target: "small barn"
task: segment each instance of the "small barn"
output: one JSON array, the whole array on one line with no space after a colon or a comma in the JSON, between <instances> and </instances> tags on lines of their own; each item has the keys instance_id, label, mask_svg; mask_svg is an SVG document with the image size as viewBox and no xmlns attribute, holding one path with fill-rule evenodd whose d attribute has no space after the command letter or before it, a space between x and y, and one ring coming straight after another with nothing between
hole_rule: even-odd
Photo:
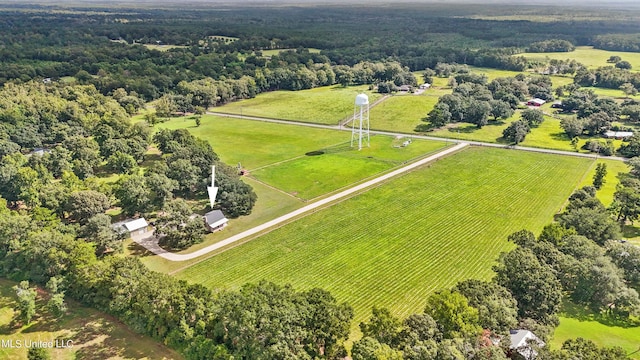
<instances>
[{"instance_id":1,"label":"small barn","mask_svg":"<svg viewBox=\"0 0 640 360\"><path fill-rule=\"evenodd\" d=\"M402 85L398 87L398 91L403 92L409 92L411 89L412 88L408 85Z\"/></svg>"},{"instance_id":2,"label":"small barn","mask_svg":"<svg viewBox=\"0 0 640 360\"><path fill-rule=\"evenodd\" d=\"M558 109L562 109L563 107L563 105L561 101L558 101L554 102L551 106L551 108Z\"/></svg>"},{"instance_id":3,"label":"small barn","mask_svg":"<svg viewBox=\"0 0 640 360\"><path fill-rule=\"evenodd\" d=\"M545 100L537 98L536 98L529 100L526 104L529 106L534 106L538 107L543 105L547 102Z\"/></svg>"},{"instance_id":4,"label":"small barn","mask_svg":"<svg viewBox=\"0 0 640 360\"><path fill-rule=\"evenodd\" d=\"M204 218L207 229L211 232L222 230L223 228L227 226L228 220L220 210L214 210L204 214Z\"/></svg>"},{"instance_id":5,"label":"small barn","mask_svg":"<svg viewBox=\"0 0 640 360\"><path fill-rule=\"evenodd\" d=\"M112 227L116 230L123 233L131 235L142 235L150 231L151 227L144 218L140 218L136 219L130 219L120 222L112 224Z\"/></svg>"},{"instance_id":6,"label":"small barn","mask_svg":"<svg viewBox=\"0 0 640 360\"><path fill-rule=\"evenodd\" d=\"M431 84L427 83L425 83L421 85L418 87L422 90L425 90L430 88L431 86Z\"/></svg>"}]
</instances>

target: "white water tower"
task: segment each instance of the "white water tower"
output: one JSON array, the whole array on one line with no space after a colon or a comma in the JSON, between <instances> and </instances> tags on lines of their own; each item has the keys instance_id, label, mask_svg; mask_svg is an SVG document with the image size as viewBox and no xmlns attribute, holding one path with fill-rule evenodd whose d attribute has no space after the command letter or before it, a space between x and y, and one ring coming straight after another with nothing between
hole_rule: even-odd
<instances>
[{"instance_id":1,"label":"white water tower","mask_svg":"<svg viewBox=\"0 0 640 360\"><path fill-rule=\"evenodd\" d=\"M369 102L367 94L360 94L356 96L354 109L354 113L352 127L351 147L354 147L354 142L357 138L358 148L361 151L363 143L363 137L366 142L366 146L370 147L369 120ZM357 122L358 118L360 122Z\"/></svg>"}]
</instances>

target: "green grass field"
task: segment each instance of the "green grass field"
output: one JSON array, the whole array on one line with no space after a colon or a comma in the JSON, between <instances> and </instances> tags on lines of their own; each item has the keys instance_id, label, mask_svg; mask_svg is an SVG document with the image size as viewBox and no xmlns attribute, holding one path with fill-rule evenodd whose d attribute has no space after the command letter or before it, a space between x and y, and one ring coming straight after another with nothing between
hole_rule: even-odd
<instances>
[{"instance_id":1,"label":"green grass field","mask_svg":"<svg viewBox=\"0 0 640 360\"><path fill-rule=\"evenodd\" d=\"M380 103L370 110L370 121L372 129L412 133L417 125L421 124L421 119L427 116L437 102L439 97L438 95L434 95L432 89L428 89L423 95L403 95L393 96Z\"/></svg>"},{"instance_id":2,"label":"green grass field","mask_svg":"<svg viewBox=\"0 0 640 360\"><path fill-rule=\"evenodd\" d=\"M271 49L269 50L261 50L262 56L267 57L271 57L271 56L279 54L280 52L289 51L295 51L298 49ZM316 48L309 48L305 49L307 50L311 53L320 53L321 50Z\"/></svg>"},{"instance_id":3,"label":"green grass field","mask_svg":"<svg viewBox=\"0 0 640 360\"><path fill-rule=\"evenodd\" d=\"M468 278L488 279L492 276L491 267L500 252L511 248L506 239L507 235L524 227L537 232L552 219L593 161L587 159L482 148L469 148L327 209L303 218L243 245L229 250L178 273L179 278L204 284L212 288L236 288L242 284L266 279L280 283L290 283L299 290L317 286L329 290L341 301L348 301L356 311L356 324L368 317L372 305L389 307L396 315L404 316L421 310L428 295L436 290L454 285L457 281Z\"/></svg>"},{"instance_id":4,"label":"green grass field","mask_svg":"<svg viewBox=\"0 0 640 360\"><path fill-rule=\"evenodd\" d=\"M299 126L229 118L205 115L199 128L195 126L195 121L187 117L174 119L158 125L158 127L171 129L186 128L195 136L210 142L214 150L224 162L234 165L240 162L248 170L297 157L303 156L308 152L343 143L350 140L350 134L343 131L308 128L303 128Z\"/></svg>"},{"instance_id":5,"label":"green grass field","mask_svg":"<svg viewBox=\"0 0 640 360\"><path fill-rule=\"evenodd\" d=\"M135 333L112 317L92 309L83 307L73 302L69 302L69 312L60 319L53 319L43 316L38 316L39 312L29 325L18 327L13 325L12 320L15 312L16 302L15 291L11 288L15 283L0 278L0 341L5 342L12 339L15 345L18 339L24 345L26 341L49 341L57 339L74 341L71 348L61 348L48 350L53 359L183 359L179 354L163 345L147 337ZM12 359L26 359L28 348L24 347L17 348L0 347L0 358L7 360ZM40 299L38 305L43 305Z\"/></svg>"},{"instance_id":6,"label":"green grass field","mask_svg":"<svg viewBox=\"0 0 640 360\"><path fill-rule=\"evenodd\" d=\"M479 129L475 125L467 123L455 123L443 128L431 132L425 133L428 135L463 140L471 140L495 143L499 142L503 142L502 135L503 130L512 122L520 118L520 115L517 111L513 116L505 120L491 121L490 119L489 124Z\"/></svg>"},{"instance_id":7,"label":"green grass field","mask_svg":"<svg viewBox=\"0 0 640 360\"><path fill-rule=\"evenodd\" d=\"M581 89L587 89L591 90L596 94L600 96L613 97L611 98L621 99L630 98L638 100L640 100L640 94L638 94L634 96L628 96L621 90L615 89L611 89L592 87L584 87Z\"/></svg>"},{"instance_id":8,"label":"green grass field","mask_svg":"<svg viewBox=\"0 0 640 360\"><path fill-rule=\"evenodd\" d=\"M167 51L171 49L182 48L188 48L188 46L174 45L168 45L148 44L141 44L145 47L150 50L154 50L163 51L161 52Z\"/></svg>"},{"instance_id":9,"label":"green grass field","mask_svg":"<svg viewBox=\"0 0 640 360\"><path fill-rule=\"evenodd\" d=\"M489 82L497 78L513 77L523 72L516 71L504 70L488 68L469 66L470 71L474 73L479 73L486 74Z\"/></svg>"},{"instance_id":10,"label":"green grass field","mask_svg":"<svg viewBox=\"0 0 640 360\"><path fill-rule=\"evenodd\" d=\"M348 143L336 147L328 148L326 154L315 156L307 156L257 170L251 173L255 178L303 199L309 200L374 176L419 156L436 151L446 146L445 142L414 140L408 147L394 147L395 142L399 146L405 138L397 140L389 136L376 135L371 138L371 146L358 151L357 148L351 148Z\"/></svg>"},{"instance_id":11,"label":"green grass field","mask_svg":"<svg viewBox=\"0 0 640 360\"><path fill-rule=\"evenodd\" d=\"M604 158L602 159L598 159L597 163L604 163L607 167L607 174L605 178L605 182L601 189L597 191L597 196L604 205L607 206L611 205L616 188L616 186L620 180L619 175L629 173L629 168L624 162L615 160L608 160ZM586 173L579 186L581 187L593 184L593 178L595 174L596 163L594 163L588 173Z\"/></svg>"},{"instance_id":12,"label":"green grass field","mask_svg":"<svg viewBox=\"0 0 640 360\"><path fill-rule=\"evenodd\" d=\"M211 109L218 112L280 119L336 125L342 120L353 115L355 98L360 93L365 92L369 97L370 104L382 96L380 94L369 91L367 86L353 86L345 88L339 85L297 91L276 91L259 94L253 99L242 100Z\"/></svg>"},{"instance_id":13,"label":"green grass field","mask_svg":"<svg viewBox=\"0 0 640 360\"><path fill-rule=\"evenodd\" d=\"M560 324L556 329L553 339L550 343L551 348L560 348L563 342L569 339L573 339L580 337L591 340L600 346L621 346L627 353L631 353L640 349L640 320L634 322L630 321L623 322L614 320L603 314L594 314L578 307L574 305L565 305L564 310L560 317ZM636 352L630 359L640 359L640 352Z\"/></svg>"},{"instance_id":14,"label":"green grass field","mask_svg":"<svg viewBox=\"0 0 640 360\"><path fill-rule=\"evenodd\" d=\"M614 65L605 61L612 56L619 56L630 63L631 63L633 69L637 71L640 67L640 53L620 52L601 50L586 46L579 46L575 51L571 52L543 53L529 53L519 54L515 56L524 56L532 60L558 59L559 60L574 59L577 61L590 68L595 68L605 66L610 66Z\"/></svg>"}]
</instances>

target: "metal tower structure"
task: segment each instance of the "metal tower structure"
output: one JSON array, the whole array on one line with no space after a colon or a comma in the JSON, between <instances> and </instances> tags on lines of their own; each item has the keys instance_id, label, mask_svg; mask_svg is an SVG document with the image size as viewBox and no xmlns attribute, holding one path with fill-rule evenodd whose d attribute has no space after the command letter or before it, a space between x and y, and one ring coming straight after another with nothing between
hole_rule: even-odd
<instances>
[{"instance_id":1,"label":"metal tower structure","mask_svg":"<svg viewBox=\"0 0 640 360\"><path fill-rule=\"evenodd\" d=\"M360 94L356 96L354 110L354 115L352 119L352 128L351 147L353 147L356 140L358 145L358 150L361 150L363 145L363 138L366 142L366 146L370 147L369 116L369 102L367 94ZM360 120L357 123L356 120Z\"/></svg>"}]
</instances>

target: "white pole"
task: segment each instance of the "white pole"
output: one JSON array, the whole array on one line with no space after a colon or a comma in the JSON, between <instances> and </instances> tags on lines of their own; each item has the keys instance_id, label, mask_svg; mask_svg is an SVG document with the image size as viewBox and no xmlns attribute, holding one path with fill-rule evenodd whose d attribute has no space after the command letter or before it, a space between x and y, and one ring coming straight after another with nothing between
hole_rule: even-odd
<instances>
[{"instance_id":1,"label":"white pole","mask_svg":"<svg viewBox=\"0 0 640 360\"><path fill-rule=\"evenodd\" d=\"M362 140L363 134L362 130L363 120L363 107L361 104L360 109L360 116L359 135L359 150L361 150L362 146Z\"/></svg>"}]
</instances>

